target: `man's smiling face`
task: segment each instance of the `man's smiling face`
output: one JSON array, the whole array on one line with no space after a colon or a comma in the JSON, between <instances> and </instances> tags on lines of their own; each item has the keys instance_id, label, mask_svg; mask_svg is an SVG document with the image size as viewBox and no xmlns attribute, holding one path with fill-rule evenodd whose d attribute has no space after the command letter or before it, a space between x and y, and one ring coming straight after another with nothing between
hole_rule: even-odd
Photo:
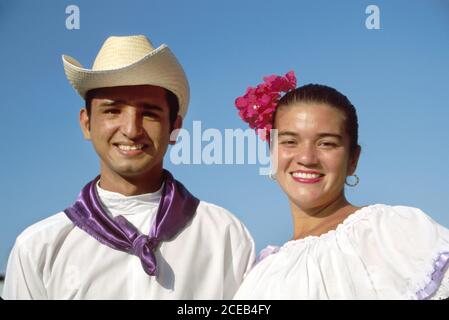
<instances>
[{"instance_id":1,"label":"man's smiling face","mask_svg":"<svg viewBox=\"0 0 449 320\"><path fill-rule=\"evenodd\" d=\"M86 109L81 110L80 122L85 138L91 140L94 147L101 160L101 176L119 176L124 178L143 179L147 178L153 173L160 173L162 169L163 158L168 146L171 129L169 106L167 102L165 88L147 85L131 86L112 87L95 89L91 94L91 109L89 115Z\"/></svg>"}]
</instances>

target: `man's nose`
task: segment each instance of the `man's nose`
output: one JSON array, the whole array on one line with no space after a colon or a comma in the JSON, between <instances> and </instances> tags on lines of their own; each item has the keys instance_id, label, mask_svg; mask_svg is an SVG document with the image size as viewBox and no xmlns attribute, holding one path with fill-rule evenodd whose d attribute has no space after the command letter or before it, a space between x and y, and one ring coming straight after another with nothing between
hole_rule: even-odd
<instances>
[{"instance_id":1,"label":"man's nose","mask_svg":"<svg viewBox=\"0 0 449 320\"><path fill-rule=\"evenodd\" d=\"M121 115L123 115L121 128L123 134L130 139L135 139L141 136L143 132L142 119L142 117L138 111L133 108L131 108L127 110Z\"/></svg>"}]
</instances>

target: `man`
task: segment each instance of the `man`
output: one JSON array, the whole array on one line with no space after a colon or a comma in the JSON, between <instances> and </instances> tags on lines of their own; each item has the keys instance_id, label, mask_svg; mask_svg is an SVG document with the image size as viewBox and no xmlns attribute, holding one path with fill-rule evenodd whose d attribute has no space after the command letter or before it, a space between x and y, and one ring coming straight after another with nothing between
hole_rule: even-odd
<instances>
[{"instance_id":1,"label":"man","mask_svg":"<svg viewBox=\"0 0 449 320\"><path fill-rule=\"evenodd\" d=\"M254 243L248 231L234 216L224 209L197 199L163 167L163 158L169 144L174 142L170 138L171 131L181 127L188 106L189 86L182 68L166 44L155 49L145 36L109 37L100 50L91 69L84 69L74 58L63 56L65 73L76 91L85 99L86 107L80 111L80 125L85 138L91 141L100 159L100 175L82 189L75 204L61 212L31 226L18 237L8 262L3 298L8 299L231 299L254 259Z\"/></svg>"}]
</instances>

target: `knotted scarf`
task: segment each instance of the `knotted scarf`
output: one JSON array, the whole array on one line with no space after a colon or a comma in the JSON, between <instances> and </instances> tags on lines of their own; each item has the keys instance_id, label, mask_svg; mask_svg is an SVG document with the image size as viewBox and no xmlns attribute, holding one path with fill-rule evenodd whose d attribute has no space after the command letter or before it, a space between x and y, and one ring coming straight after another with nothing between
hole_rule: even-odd
<instances>
[{"instance_id":1,"label":"knotted scarf","mask_svg":"<svg viewBox=\"0 0 449 320\"><path fill-rule=\"evenodd\" d=\"M135 255L140 258L144 271L151 276L157 276L157 264L154 252L161 241L166 241L170 239L183 229L192 218L199 204L199 200L195 197L178 181L174 179L170 172L164 169L165 182L157 213L148 235L143 234L123 216L119 215L113 218L104 211L96 191L96 184L100 176L88 183L81 191L75 203L63 211L75 225L83 230L100 242L114 249L126 252Z\"/></svg>"}]
</instances>

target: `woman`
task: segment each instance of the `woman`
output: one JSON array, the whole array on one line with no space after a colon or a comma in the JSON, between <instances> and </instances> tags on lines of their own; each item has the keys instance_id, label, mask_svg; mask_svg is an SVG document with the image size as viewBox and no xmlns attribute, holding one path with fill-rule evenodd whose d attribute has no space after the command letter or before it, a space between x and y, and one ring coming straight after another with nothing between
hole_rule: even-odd
<instances>
[{"instance_id":1,"label":"woman","mask_svg":"<svg viewBox=\"0 0 449 320\"><path fill-rule=\"evenodd\" d=\"M360 180L354 175L361 150L358 140L358 122L355 108L347 98L335 89L325 86L312 84L297 88L295 76L291 71L284 77L270 76L256 88L249 88L246 94L235 101L242 118L257 130L275 128L278 133L276 145L278 162L275 178L289 199L294 231L293 239L279 248L271 246L262 251L258 264L249 272L236 295L235 299L440 299L449 297L449 230L436 223L419 209L409 207L378 204L359 207L349 203L344 194L344 182L353 187ZM263 131L259 131L263 138L269 138ZM279 101L281 91L287 92Z\"/></svg>"}]
</instances>

